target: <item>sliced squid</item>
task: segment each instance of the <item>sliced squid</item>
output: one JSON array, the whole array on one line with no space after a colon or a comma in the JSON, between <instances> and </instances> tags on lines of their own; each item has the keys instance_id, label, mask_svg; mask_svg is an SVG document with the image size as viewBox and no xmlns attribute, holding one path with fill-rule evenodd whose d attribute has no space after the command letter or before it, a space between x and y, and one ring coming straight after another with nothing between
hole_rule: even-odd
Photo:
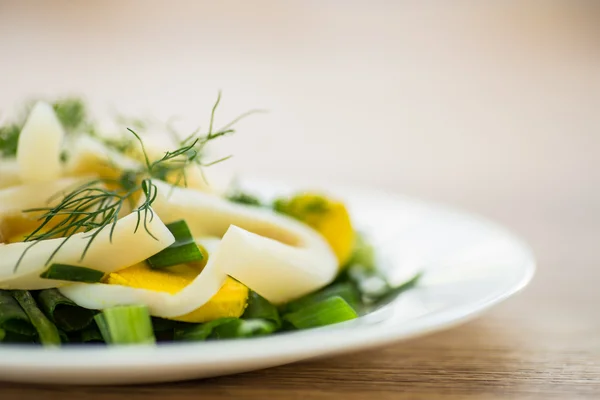
<instances>
[{"instance_id":1,"label":"sliced squid","mask_svg":"<svg viewBox=\"0 0 600 400\"><path fill-rule=\"evenodd\" d=\"M65 134L64 130L51 105L44 102L37 102L31 111L19 137L17 151L17 160L21 181L25 183L45 182L57 179L62 175L62 168L60 158L62 143Z\"/></svg>"},{"instance_id":2,"label":"sliced squid","mask_svg":"<svg viewBox=\"0 0 600 400\"><path fill-rule=\"evenodd\" d=\"M6 188L0 190L0 220L4 217L21 214L23 210L33 208L46 207L51 204L48 199L63 192L68 192L70 188L74 188L79 183L83 182L83 178L64 178L53 181L14 186Z\"/></svg>"},{"instance_id":3,"label":"sliced squid","mask_svg":"<svg viewBox=\"0 0 600 400\"><path fill-rule=\"evenodd\" d=\"M336 275L338 266L336 257L327 243L316 231L297 221L269 210L232 203L224 199L198 191L175 187L156 181L159 195L153 205L154 209L166 223L181 219L185 219L194 236L222 236L221 241L215 247L202 273L184 289L173 295L166 293L115 285L95 284L76 284L60 287L61 293L82 307L97 309L126 304L144 304L148 306L152 315L167 318L181 316L205 304L221 287L228 275L235 278L273 303L280 304L305 295L330 283Z\"/></svg>"},{"instance_id":4,"label":"sliced squid","mask_svg":"<svg viewBox=\"0 0 600 400\"><path fill-rule=\"evenodd\" d=\"M82 136L73 141L70 146L72 150L71 155L65 167L64 171L65 175L73 176L88 175L95 175L100 177L116 179L121 175L123 170L138 170L142 167L141 163L107 147L97 139L87 136Z\"/></svg>"},{"instance_id":5,"label":"sliced squid","mask_svg":"<svg viewBox=\"0 0 600 400\"><path fill-rule=\"evenodd\" d=\"M148 219L147 224L148 232L143 226L143 222L135 232L138 220L138 214L134 212L117 221L111 240L110 235L110 227L103 229L93 241L82 260L82 254L89 241L89 236L97 230L75 234L69 238L52 259L52 263L59 263L92 268L107 273L113 272L123 268L143 261L172 244L175 240L171 233L155 212L153 219ZM60 246L65 238L57 238L35 242L20 242L8 244L0 244L0 289L15 289L36 290L57 287L70 283L68 282L41 278L40 275L49 267L48 260L53 252ZM17 269L15 267L22 256Z\"/></svg>"},{"instance_id":6,"label":"sliced squid","mask_svg":"<svg viewBox=\"0 0 600 400\"><path fill-rule=\"evenodd\" d=\"M20 175L19 166L16 159L8 159L4 160L0 159L0 189L21 184L21 179Z\"/></svg>"}]
</instances>

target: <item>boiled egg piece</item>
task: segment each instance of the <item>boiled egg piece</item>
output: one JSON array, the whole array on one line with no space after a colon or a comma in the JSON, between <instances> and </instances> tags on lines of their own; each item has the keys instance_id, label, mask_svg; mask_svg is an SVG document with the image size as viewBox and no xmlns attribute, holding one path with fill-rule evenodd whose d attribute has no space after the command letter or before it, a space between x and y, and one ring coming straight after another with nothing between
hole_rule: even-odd
<instances>
[{"instance_id":1,"label":"boiled egg piece","mask_svg":"<svg viewBox=\"0 0 600 400\"><path fill-rule=\"evenodd\" d=\"M154 269L144 262L109 274L106 280L107 284L140 288L173 294L177 293L193 281L201 272L205 261L198 263L181 264L167 268ZM199 323L227 317L240 317L245 309L249 293L248 288L232 278L228 278L219 290L208 302L187 314L171 319L187 322ZM199 246L206 258L210 258L210 253L203 247Z\"/></svg>"},{"instance_id":2,"label":"boiled egg piece","mask_svg":"<svg viewBox=\"0 0 600 400\"><path fill-rule=\"evenodd\" d=\"M287 214L307 224L316 230L325 238L332 248L337 257L340 268L345 267L353 252L355 244L356 236L350 217L345 205L341 202L323 195L314 193L301 193L290 198L277 200L275 204L276 210Z\"/></svg>"}]
</instances>

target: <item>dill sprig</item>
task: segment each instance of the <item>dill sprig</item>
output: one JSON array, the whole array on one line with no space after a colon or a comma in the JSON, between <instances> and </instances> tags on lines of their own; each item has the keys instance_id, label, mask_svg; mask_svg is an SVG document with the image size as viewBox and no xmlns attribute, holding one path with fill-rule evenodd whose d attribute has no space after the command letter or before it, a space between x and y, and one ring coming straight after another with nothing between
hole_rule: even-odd
<instances>
[{"instance_id":1,"label":"dill sprig","mask_svg":"<svg viewBox=\"0 0 600 400\"><path fill-rule=\"evenodd\" d=\"M15 272L28 251L36 244L41 241L56 238L63 238L61 242L54 250L46 261L47 266L64 245L77 233L95 231L84 237L88 240L81 255L80 261L85 257L92 243L104 229L110 229L109 240L112 244L113 234L121 212L127 202L133 203L133 195L141 190L144 196L144 201L133 211L137 213L137 221L134 231L135 234L141 225L151 237L158 240L149 229L148 223L152 221L154 214L151 205L157 197L157 189L150 179L146 178L139 183L128 188L120 187L114 190L107 190L104 185L118 183L118 181L105 179L95 179L87 182L77 187L62 197L61 201L56 206L27 209L23 212L30 212L43 213L39 219L43 222L23 240L31 243L21 255L15 266Z\"/></svg>"},{"instance_id":2,"label":"dill sprig","mask_svg":"<svg viewBox=\"0 0 600 400\"><path fill-rule=\"evenodd\" d=\"M219 129L215 129L215 120L216 112L221 100L221 92L219 91L217 98L211 110L208 132L204 134L200 134L200 127L182 140L172 126L167 126L167 129L171 135L179 140L179 148L173 151L166 152L161 159L151 161L148 157L144 147L143 141L140 136L132 128L127 128L129 132L133 134L141 146L144 157L145 169L145 173L154 178L167 181L169 176L175 178L174 185L178 186L182 184L187 187L187 172L189 167L195 167L199 169L204 180L206 181L203 169L230 159L233 155L229 155L218 159L206 162L205 159L205 147L211 142L221 137L235 133L234 125L250 115L257 113L265 112L265 110L257 109L250 110L236 117L228 123Z\"/></svg>"},{"instance_id":3,"label":"dill sprig","mask_svg":"<svg viewBox=\"0 0 600 400\"><path fill-rule=\"evenodd\" d=\"M161 179L165 180L167 175L174 174L176 177L175 185L182 183L187 186L187 172L188 167L193 166L199 168L205 182L204 168L209 167L230 159L232 155L227 156L214 160L208 162L204 161L204 153L206 145L212 141L221 137L235 133L234 125L250 115L265 112L265 110L259 109L253 109L239 115L222 127L218 129L214 129L216 112L221 100L221 91L219 91L217 98L211 110L208 130L206 134L200 134L199 128L191 134L179 142L181 148L173 152L167 152L162 159L158 160L158 166L150 166L146 163L151 175ZM173 136L178 137L177 133L170 127L170 132ZM136 135L138 141L141 139Z\"/></svg>"},{"instance_id":4,"label":"dill sprig","mask_svg":"<svg viewBox=\"0 0 600 400\"><path fill-rule=\"evenodd\" d=\"M49 204L60 198L57 205L23 210L23 212L40 213L41 224L23 240L31 243L21 255L15 266L16 271L27 252L36 244L44 240L62 238L61 242L45 262L47 266L64 245L77 233L93 232L85 237L88 241L81 254L80 261L84 258L93 242L103 230L110 229L109 240L112 244L113 234L121 212L127 203L133 207L136 194L141 193L145 199L133 212L137 212L137 220L134 233L142 226L149 235L158 240L149 229L148 225L155 216L151 207L158 194L158 190L152 179L166 180L169 173L178 173L177 186L182 178L187 187L186 170L191 164L201 168L210 166L225 160L229 157L206 163L202 161L202 155L206 144L215 139L234 132L233 125L247 116L261 110L253 110L240 115L221 129L213 130L215 114L221 98L220 92L212 109L208 133L202 136L197 131L181 141L179 148L165 152L162 158L155 160L150 160L142 139L133 129L127 128L139 143L144 161L144 166L138 170L124 170L118 179L96 178L75 187L66 193L59 193L48 200Z\"/></svg>"}]
</instances>

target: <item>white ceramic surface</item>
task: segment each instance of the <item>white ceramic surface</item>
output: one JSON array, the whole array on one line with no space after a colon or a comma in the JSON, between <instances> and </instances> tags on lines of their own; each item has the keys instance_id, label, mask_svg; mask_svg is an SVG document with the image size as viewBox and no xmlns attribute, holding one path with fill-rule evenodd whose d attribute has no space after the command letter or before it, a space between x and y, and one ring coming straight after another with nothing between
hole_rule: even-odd
<instances>
[{"instance_id":1,"label":"white ceramic surface","mask_svg":"<svg viewBox=\"0 0 600 400\"><path fill-rule=\"evenodd\" d=\"M380 253L382 265L394 279L400 281L417 270L423 270L425 274L418 287L407 292L375 312L351 322L323 328L262 338L216 342L167 344L156 347L77 347L57 349L45 349L30 347L0 346L0 380L70 384L122 384L181 380L244 372L319 357L378 347L451 327L466 321L519 291L531 280L535 269L533 257L525 245L504 229L480 218L450 209L388 194L339 188L331 191L346 200L358 227L369 234ZM281 186L263 184L254 187L266 196L281 191Z\"/></svg>"}]
</instances>

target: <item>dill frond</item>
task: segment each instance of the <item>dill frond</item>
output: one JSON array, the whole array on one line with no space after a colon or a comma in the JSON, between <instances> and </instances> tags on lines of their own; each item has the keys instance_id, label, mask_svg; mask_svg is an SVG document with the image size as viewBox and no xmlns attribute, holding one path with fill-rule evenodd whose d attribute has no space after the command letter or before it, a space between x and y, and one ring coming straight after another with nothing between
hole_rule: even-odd
<instances>
[{"instance_id":1,"label":"dill frond","mask_svg":"<svg viewBox=\"0 0 600 400\"><path fill-rule=\"evenodd\" d=\"M133 211L138 214L134 233L143 228L152 238L157 239L150 230L148 225L155 216L151 206L158 196L158 190L152 179L167 180L167 176L174 173L177 177L176 186L182 182L187 186L186 169L191 166L202 168L214 165L230 158L230 156L204 163L202 157L206 145L216 139L235 132L232 127L242 119L261 110L255 110L242 114L220 129L213 131L216 111L221 99L220 92L212 108L208 132L203 136L197 130L180 142L180 147L174 150L165 152L161 159L151 160L140 135L131 128L126 129L136 138L127 144L138 142L142 152L144 165L139 170L124 170L119 178L115 179L100 178L91 180L77 186L66 193L60 193L49 199L48 204L57 201L56 205L25 210L23 212L40 213L40 225L23 241L31 243L22 254L15 267L15 272L30 247L44 240L62 238L61 242L47 260L46 265L50 263L63 246L77 233L93 232L84 237L88 240L79 260L84 258L93 242L103 230L110 229L109 239L112 243L113 233L120 214L126 204L132 205L140 192L144 199ZM74 104L68 114L73 116L84 115ZM95 135L92 129L89 134ZM124 143L119 142L115 147Z\"/></svg>"}]
</instances>

